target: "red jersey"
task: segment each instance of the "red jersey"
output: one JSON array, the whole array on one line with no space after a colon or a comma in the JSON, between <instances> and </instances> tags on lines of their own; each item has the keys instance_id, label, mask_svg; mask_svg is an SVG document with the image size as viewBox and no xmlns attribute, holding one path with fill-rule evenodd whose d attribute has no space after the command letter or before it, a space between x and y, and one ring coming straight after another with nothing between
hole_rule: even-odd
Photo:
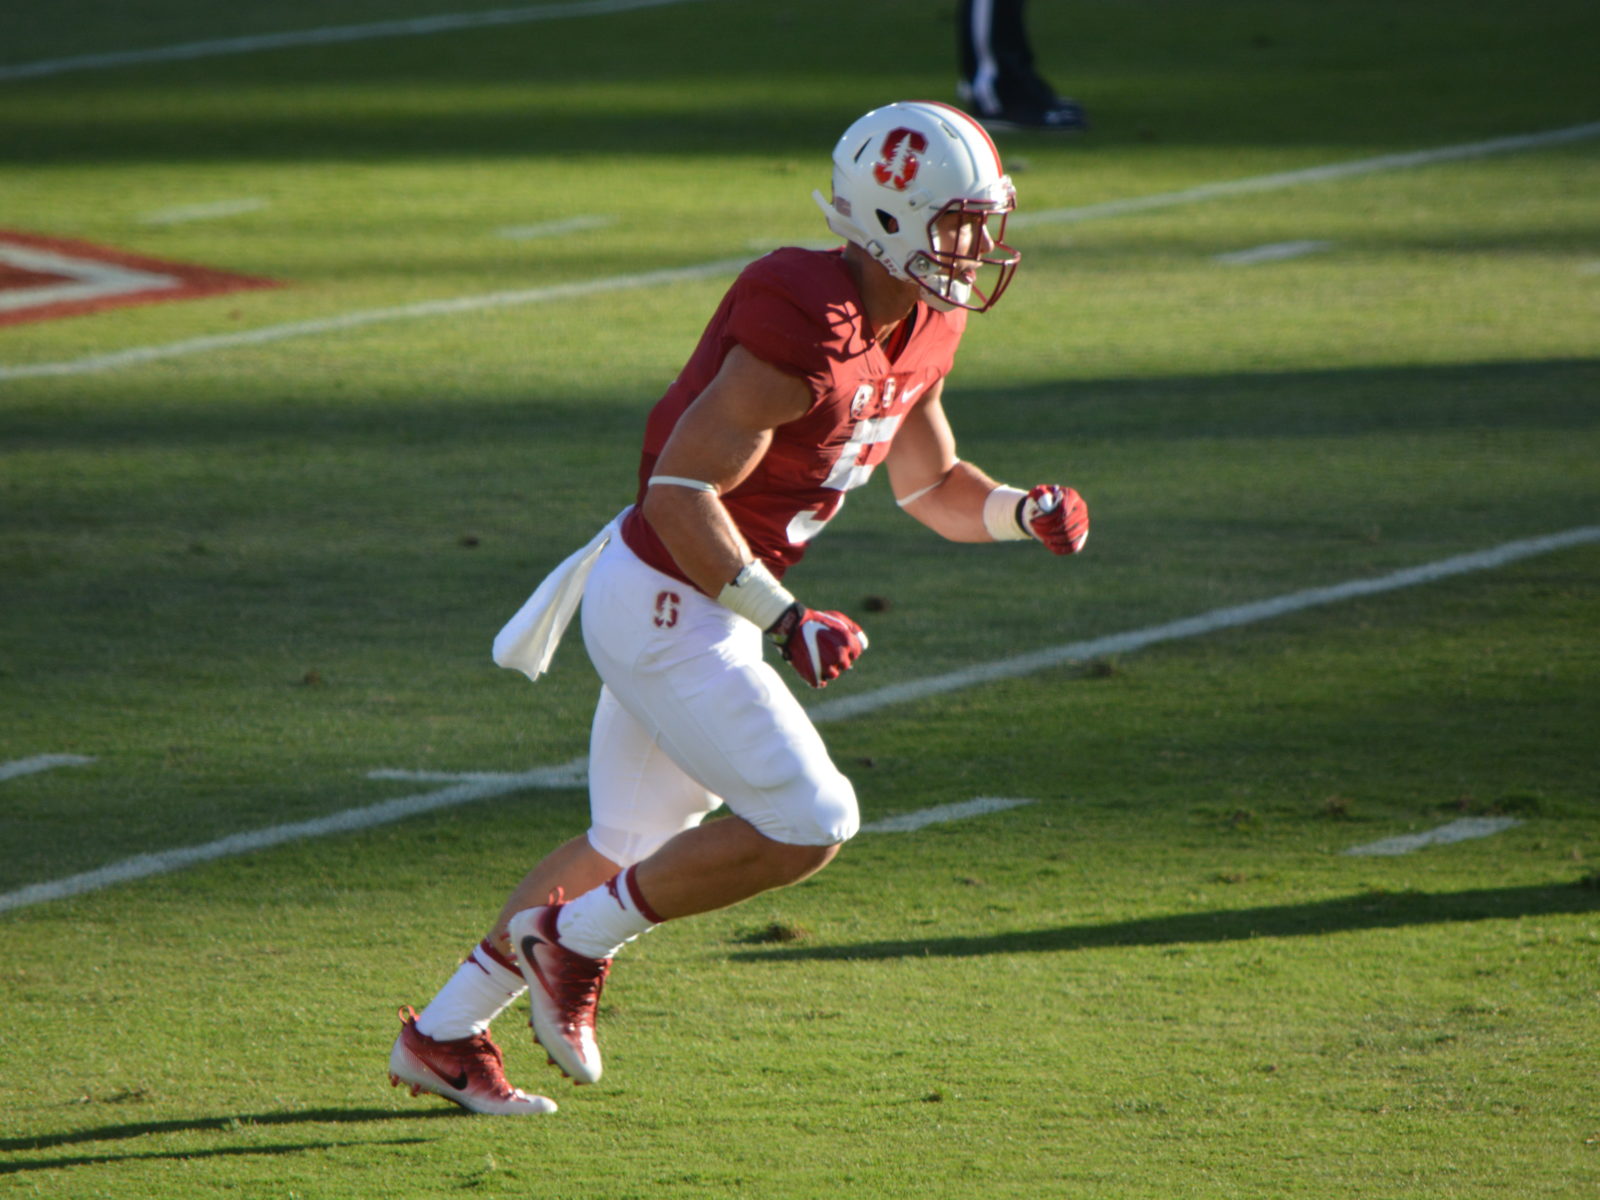
<instances>
[{"instance_id":1,"label":"red jersey","mask_svg":"<svg viewBox=\"0 0 1600 1200\"><path fill-rule=\"evenodd\" d=\"M788 249L778 250L747 266L722 300L685 368L648 417L639 475L638 499L622 526L623 539L641 559L657 569L689 583L638 509L659 455L682 413L714 378L736 343L767 363L806 382L814 401L804 416L778 427L764 456L741 484L720 499L756 556L778 576L803 556L807 544L841 508L847 491L864 484L885 456L907 412L950 370L966 321L966 310L939 312L920 301L911 317L911 334L892 359L868 337L860 295L839 251Z\"/></svg>"}]
</instances>

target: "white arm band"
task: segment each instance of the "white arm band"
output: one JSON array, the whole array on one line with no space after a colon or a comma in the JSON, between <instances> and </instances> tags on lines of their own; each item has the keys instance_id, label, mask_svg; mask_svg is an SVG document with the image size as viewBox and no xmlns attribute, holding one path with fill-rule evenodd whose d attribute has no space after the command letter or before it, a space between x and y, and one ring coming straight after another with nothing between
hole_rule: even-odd
<instances>
[{"instance_id":1,"label":"white arm band","mask_svg":"<svg viewBox=\"0 0 1600 1200\"><path fill-rule=\"evenodd\" d=\"M896 498L896 504L903 509L935 490L944 484L960 463L957 459L948 470L932 483L925 487L918 490L903 498Z\"/></svg>"},{"instance_id":2,"label":"white arm band","mask_svg":"<svg viewBox=\"0 0 1600 1200\"><path fill-rule=\"evenodd\" d=\"M984 525L991 538L996 541L1028 540L1032 535L1019 521L1020 503L1026 499L1028 493L1013 487L1001 485L993 489L986 498L983 513Z\"/></svg>"},{"instance_id":3,"label":"white arm band","mask_svg":"<svg viewBox=\"0 0 1600 1200\"><path fill-rule=\"evenodd\" d=\"M942 478L936 482L916 491L905 497L896 499L896 504L903 509L935 490L944 482Z\"/></svg>"},{"instance_id":4,"label":"white arm band","mask_svg":"<svg viewBox=\"0 0 1600 1200\"><path fill-rule=\"evenodd\" d=\"M717 598L720 604L750 621L763 631L769 629L795 601L794 596L784 588L765 565L758 560L746 565L733 580L722 589Z\"/></svg>"},{"instance_id":5,"label":"white arm band","mask_svg":"<svg viewBox=\"0 0 1600 1200\"><path fill-rule=\"evenodd\" d=\"M652 486L656 484L665 484L684 487L717 495L718 488L710 483L681 477L665 475L652 475L647 481L647 486Z\"/></svg>"}]
</instances>

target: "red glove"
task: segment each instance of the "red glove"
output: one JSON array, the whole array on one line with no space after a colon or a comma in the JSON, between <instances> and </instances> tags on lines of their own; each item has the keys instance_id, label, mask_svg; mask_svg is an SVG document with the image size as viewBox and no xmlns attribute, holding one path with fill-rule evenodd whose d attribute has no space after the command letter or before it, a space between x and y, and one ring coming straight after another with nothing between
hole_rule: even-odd
<instances>
[{"instance_id":1,"label":"red glove","mask_svg":"<svg viewBox=\"0 0 1600 1200\"><path fill-rule=\"evenodd\" d=\"M1089 529L1089 518L1086 503L1075 490L1055 485L1042 484L1031 489L1022 504L1020 522L1054 554L1065 555L1079 552L1086 542Z\"/></svg>"},{"instance_id":2,"label":"red glove","mask_svg":"<svg viewBox=\"0 0 1600 1200\"><path fill-rule=\"evenodd\" d=\"M811 688L821 688L850 668L868 645L867 635L853 620L839 612L811 610L796 602L767 630L779 647L783 656Z\"/></svg>"}]
</instances>

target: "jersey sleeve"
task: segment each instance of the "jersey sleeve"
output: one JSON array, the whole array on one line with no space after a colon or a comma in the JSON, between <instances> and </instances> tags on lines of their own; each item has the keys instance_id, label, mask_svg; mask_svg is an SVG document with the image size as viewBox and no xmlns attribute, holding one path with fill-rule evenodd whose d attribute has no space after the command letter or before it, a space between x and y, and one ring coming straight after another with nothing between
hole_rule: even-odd
<instances>
[{"instance_id":1,"label":"jersey sleeve","mask_svg":"<svg viewBox=\"0 0 1600 1200\"><path fill-rule=\"evenodd\" d=\"M755 265L737 283L738 294L730 308L728 335L755 356L786 373L805 379L818 396L824 391L831 376L837 333L829 327L823 314L809 311L801 299L780 279L770 278Z\"/></svg>"}]
</instances>

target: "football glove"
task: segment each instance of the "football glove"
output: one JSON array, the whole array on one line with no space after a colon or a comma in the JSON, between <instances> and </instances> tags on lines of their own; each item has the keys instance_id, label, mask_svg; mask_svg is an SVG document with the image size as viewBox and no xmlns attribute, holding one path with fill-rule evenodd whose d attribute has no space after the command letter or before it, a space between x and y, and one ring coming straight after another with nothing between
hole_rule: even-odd
<instances>
[{"instance_id":1,"label":"football glove","mask_svg":"<svg viewBox=\"0 0 1600 1200\"><path fill-rule=\"evenodd\" d=\"M821 688L850 668L868 645L867 635L851 618L839 612L810 610L796 601L767 631L779 648L782 656L811 688Z\"/></svg>"},{"instance_id":2,"label":"football glove","mask_svg":"<svg viewBox=\"0 0 1600 1200\"><path fill-rule=\"evenodd\" d=\"M1086 503L1074 489L1051 484L1040 484L1031 489L1023 502L1019 522L1054 554L1065 555L1079 552L1086 543L1089 529L1089 518Z\"/></svg>"}]
</instances>

